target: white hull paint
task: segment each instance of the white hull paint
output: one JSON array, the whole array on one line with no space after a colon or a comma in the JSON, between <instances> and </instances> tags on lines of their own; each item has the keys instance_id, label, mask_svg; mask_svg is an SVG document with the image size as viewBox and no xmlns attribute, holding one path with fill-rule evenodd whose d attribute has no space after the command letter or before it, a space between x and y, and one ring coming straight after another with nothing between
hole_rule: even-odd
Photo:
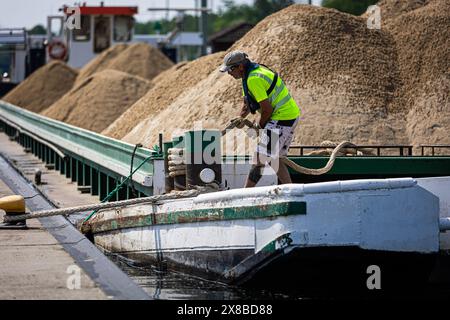
<instances>
[{"instance_id":1,"label":"white hull paint","mask_svg":"<svg viewBox=\"0 0 450 320\"><path fill-rule=\"evenodd\" d=\"M417 184L416 180L409 178L396 179L383 179L340 181L309 184L296 184L231 190L206 194L193 198L167 201L157 205L138 205L117 210L100 211L91 221L95 243L107 251L137 257L154 256L159 253L171 257L172 261L190 268L206 268L217 275L233 277L250 271L252 264L248 262L243 271L236 272L242 262L258 255L266 259L266 251L289 253L293 248L327 248L354 247L364 250L404 253L431 254L438 253L440 237L439 226L439 198ZM295 203L306 202L306 214L291 212L281 216L224 218L215 217L218 209L236 207L245 210L291 202ZM174 223L150 224L128 228L115 227L115 221L150 215L154 217L170 213L174 214L202 209L208 213L201 221L187 220ZM207 254L244 253L236 265L232 257L222 263L222 267L201 259ZM99 228L106 223L110 230ZM262 263L258 257L254 265ZM177 261L177 254L184 257Z\"/></svg>"},{"instance_id":2,"label":"white hull paint","mask_svg":"<svg viewBox=\"0 0 450 320\"><path fill-rule=\"evenodd\" d=\"M421 178L417 179L418 185L422 187L433 194L439 198L439 217L442 219L448 219L450 216L450 177L432 177L428 178ZM443 251L450 252L450 231L445 232L440 232L440 250Z\"/></svg>"}]
</instances>

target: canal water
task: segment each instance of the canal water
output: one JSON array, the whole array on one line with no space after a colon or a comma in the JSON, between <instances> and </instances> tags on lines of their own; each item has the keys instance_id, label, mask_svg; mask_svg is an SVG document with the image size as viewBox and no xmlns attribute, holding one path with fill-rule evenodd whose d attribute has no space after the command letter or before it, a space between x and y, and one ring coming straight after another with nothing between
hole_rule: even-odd
<instances>
[{"instance_id":1,"label":"canal water","mask_svg":"<svg viewBox=\"0 0 450 320\"><path fill-rule=\"evenodd\" d=\"M268 300L301 299L301 297L279 292L273 292L268 290L252 289L227 285L220 283L206 280L173 271L158 271L154 266L142 267L135 266L132 261L121 256L108 254L109 258L134 281L141 287L154 299L169 300L248 300Z\"/></svg>"},{"instance_id":2,"label":"canal water","mask_svg":"<svg viewBox=\"0 0 450 320\"><path fill-rule=\"evenodd\" d=\"M112 261L135 282L147 292L153 299L170 300L240 300L265 300L302 299L303 297L289 293L275 292L268 290L252 289L227 285L220 283L206 280L170 270L164 272L158 271L155 267L150 265L145 267L139 266L131 260L120 255L105 252L105 255ZM91 212L82 212L68 217L68 219L73 225L78 226Z\"/></svg>"},{"instance_id":3,"label":"canal water","mask_svg":"<svg viewBox=\"0 0 450 320\"><path fill-rule=\"evenodd\" d=\"M109 259L113 262L147 293L152 299L167 300L286 300L345 299L360 299L385 297L385 292L370 292L368 296L362 296L358 293L343 288L337 291L329 292L314 288L300 293L291 291L281 292L268 288L262 289L233 286L206 280L170 270L162 272L152 265L142 267L134 261L117 254L105 253ZM420 289L420 293L407 292L388 297L397 298L415 298L438 299L448 299L450 295L450 256L443 256L440 260L440 270L446 273L440 276L446 281L438 283L430 283L424 288ZM88 211L68 217L72 224L78 225L81 220L87 217Z\"/></svg>"},{"instance_id":4,"label":"canal water","mask_svg":"<svg viewBox=\"0 0 450 320\"><path fill-rule=\"evenodd\" d=\"M233 286L206 280L173 271L167 271L163 272L159 271L153 266L143 267L137 266L130 260L118 255L107 254L109 258L147 293L154 299L167 300L309 300L324 299L328 300L345 299L358 299L386 298L401 299L406 298L429 299L448 299L450 296L450 277L446 277L447 281L439 283L430 283L418 292L414 292L390 295L386 295L386 292L373 293L361 296L355 292L343 291L331 293L318 291L307 293L280 292L269 289L258 289ZM450 259L446 259L446 265L450 263ZM449 265L445 269L450 271Z\"/></svg>"}]
</instances>

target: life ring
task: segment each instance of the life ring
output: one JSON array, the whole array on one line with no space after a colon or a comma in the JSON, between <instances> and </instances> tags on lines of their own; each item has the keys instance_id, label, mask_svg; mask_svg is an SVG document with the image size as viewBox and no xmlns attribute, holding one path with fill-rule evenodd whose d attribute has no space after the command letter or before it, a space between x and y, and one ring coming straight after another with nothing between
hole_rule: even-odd
<instances>
[{"instance_id":1,"label":"life ring","mask_svg":"<svg viewBox=\"0 0 450 320\"><path fill-rule=\"evenodd\" d=\"M67 52L67 48L65 44L61 41L57 40L52 42L48 45L48 53L51 59L62 60L66 57Z\"/></svg>"}]
</instances>

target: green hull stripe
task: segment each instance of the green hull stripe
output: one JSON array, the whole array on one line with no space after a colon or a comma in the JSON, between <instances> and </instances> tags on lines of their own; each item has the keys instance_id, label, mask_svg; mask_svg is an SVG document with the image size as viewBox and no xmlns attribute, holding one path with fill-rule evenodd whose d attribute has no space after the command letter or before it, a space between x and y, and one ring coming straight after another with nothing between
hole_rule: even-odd
<instances>
[{"instance_id":1,"label":"green hull stripe","mask_svg":"<svg viewBox=\"0 0 450 320\"><path fill-rule=\"evenodd\" d=\"M232 207L205 209L200 209L188 211L180 211L164 213L140 215L140 216L125 217L103 221L91 221L91 226L94 233L109 231L118 229L144 227L153 225L172 224L191 223L196 222L217 221L247 219L267 218L271 217L306 214L306 202L284 202L280 203L241 207Z\"/></svg>"}]
</instances>

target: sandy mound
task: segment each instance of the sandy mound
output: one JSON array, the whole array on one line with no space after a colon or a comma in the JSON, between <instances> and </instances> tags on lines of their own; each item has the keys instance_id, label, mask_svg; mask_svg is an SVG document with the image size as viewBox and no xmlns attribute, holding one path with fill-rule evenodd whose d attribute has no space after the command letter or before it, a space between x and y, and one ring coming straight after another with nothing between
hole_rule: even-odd
<instances>
[{"instance_id":1,"label":"sandy mound","mask_svg":"<svg viewBox=\"0 0 450 320\"><path fill-rule=\"evenodd\" d=\"M450 106L449 99L450 59L450 4L450 0L430 0L425 2L423 6L415 10L405 13L386 23L385 28L393 37L398 54L399 68L402 82L401 97L397 102L405 105L409 111L407 128L410 144L416 145L429 143L450 144L450 136L447 132L450 128Z\"/></svg>"},{"instance_id":2,"label":"sandy mound","mask_svg":"<svg viewBox=\"0 0 450 320\"><path fill-rule=\"evenodd\" d=\"M122 52L128 48L128 44L118 44L111 47L101 53L87 64L80 70L79 75L76 81L76 85L78 85L82 82L87 78L95 73L109 68L115 58Z\"/></svg>"},{"instance_id":3,"label":"sandy mound","mask_svg":"<svg viewBox=\"0 0 450 320\"><path fill-rule=\"evenodd\" d=\"M151 86L148 80L121 72L114 70L106 70L97 73L90 77L70 91L59 100L41 114L49 117L83 128L97 132L100 132L113 122L119 116L131 105L148 91Z\"/></svg>"},{"instance_id":4,"label":"sandy mound","mask_svg":"<svg viewBox=\"0 0 450 320\"><path fill-rule=\"evenodd\" d=\"M114 59L109 67L109 68L125 72L151 80L161 72L173 66L173 62L170 60L159 50L150 45L143 43L136 43L131 45Z\"/></svg>"},{"instance_id":5,"label":"sandy mound","mask_svg":"<svg viewBox=\"0 0 450 320\"><path fill-rule=\"evenodd\" d=\"M60 98L71 89L77 76L77 71L71 68L63 62L57 61L52 61L37 70L26 79L1 99L34 112L38 113L47 108Z\"/></svg>"},{"instance_id":6,"label":"sandy mound","mask_svg":"<svg viewBox=\"0 0 450 320\"><path fill-rule=\"evenodd\" d=\"M252 60L263 63L278 71L295 99L301 107L303 115L295 136L295 142L303 144L317 144L324 140L350 140L355 143L365 144L376 143L405 143L407 139L404 130L403 119L397 120L395 114L391 112L391 103L400 84L392 38L383 31L367 29L365 19L356 17L333 10L313 6L293 5L264 19L231 48L246 50ZM203 127L221 129L225 127L229 120L237 115L242 103L240 81L218 72L219 62L209 76L177 99L164 110L141 123L123 139L130 142L156 143L158 132L169 134L176 128L187 129L192 127L196 121L203 121ZM237 152L242 153L241 147Z\"/></svg>"},{"instance_id":7,"label":"sandy mound","mask_svg":"<svg viewBox=\"0 0 450 320\"><path fill-rule=\"evenodd\" d=\"M82 68L76 81L76 85L78 85L82 82L87 78L95 73L109 68L115 58L123 51L128 48L128 44L119 44L109 48L101 53Z\"/></svg>"},{"instance_id":8,"label":"sandy mound","mask_svg":"<svg viewBox=\"0 0 450 320\"><path fill-rule=\"evenodd\" d=\"M157 114L162 111L178 97L207 77L222 61L224 53L217 53L209 55L188 63L184 62L178 64L156 77L152 82L154 86L151 90L131 107L127 111L102 133L109 136L120 139L132 130L139 122L148 117L152 118ZM185 116L186 112L182 110L178 110L177 112L169 117L175 119ZM136 138L136 143L140 141L142 132L138 132Z\"/></svg>"},{"instance_id":9,"label":"sandy mound","mask_svg":"<svg viewBox=\"0 0 450 320\"><path fill-rule=\"evenodd\" d=\"M377 3L381 10L382 24L387 21L398 17L406 13L410 12L423 6L429 0L382 0Z\"/></svg>"},{"instance_id":10,"label":"sandy mound","mask_svg":"<svg viewBox=\"0 0 450 320\"><path fill-rule=\"evenodd\" d=\"M448 132L450 127L449 88L450 69L449 44L449 0L405 1L391 1L380 3L385 12L382 30L371 30L366 27L366 19L323 8L298 5L292 6L266 18L229 50L240 49L246 51L253 60L267 65L278 71L302 110L302 117L294 138L294 144L317 144L325 140L341 141L349 140L357 144L395 144L450 143ZM122 139L129 142L150 145L157 143L158 133L163 133L166 140L189 129L212 128L223 129L230 119L236 116L241 105L241 90L239 81L217 71L220 61L216 61L216 66L208 66L204 77L190 88L183 87L183 92L164 101L161 108L150 102L164 96L168 87L177 89L175 68L160 76L171 85L153 91L149 100L141 99L140 112L130 121L131 125L120 125L127 130L117 132L116 138L130 130ZM241 131L227 136L226 152L251 153L254 143ZM146 119L137 124L140 115L148 115ZM121 117L122 122L127 123L127 117ZM109 133L116 131L112 127L108 129Z\"/></svg>"},{"instance_id":11,"label":"sandy mound","mask_svg":"<svg viewBox=\"0 0 450 320\"><path fill-rule=\"evenodd\" d=\"M77 80L77 85L91 75L97 72L108 69L112 69L124 72L150 80L163 71L173 66L173 63L159 50L145 43L135 43L130 45L124 44L119 44L106 50L84 67L83 67Z\"/></svg>"},{"instance_id":12,"label":"sandy mound","mask_svg":"<svg viewBox=\"0 0 450 320\"><path fill-rule=\"evenodd\" d=\"M408 115L407 131L410 138L410 143L415 146L431 144L450 145L450 137L449 133L450 125L450 75L439 77L423 86L420 91L416 94L415 101ZM437 150L437 154L449 154L449 148Z\"/></svg>"},{"instance_id":13,"label":"sandy mound","mask_svg":"<svg viewBox=\"0 0 450 320\"><path fill-rule=\"evenodd\" d=\"M450 35L450 0L432 0L421 8L402 15L386 24L385 29L392 35L398 54L398 58L400 74L403 84L402 92L413 94L416 88L426 84L440 76L448 74L450 70L450 45L449 41ZM413 101L406 101L409 104Z\"/></svg>"}]
</instances>

